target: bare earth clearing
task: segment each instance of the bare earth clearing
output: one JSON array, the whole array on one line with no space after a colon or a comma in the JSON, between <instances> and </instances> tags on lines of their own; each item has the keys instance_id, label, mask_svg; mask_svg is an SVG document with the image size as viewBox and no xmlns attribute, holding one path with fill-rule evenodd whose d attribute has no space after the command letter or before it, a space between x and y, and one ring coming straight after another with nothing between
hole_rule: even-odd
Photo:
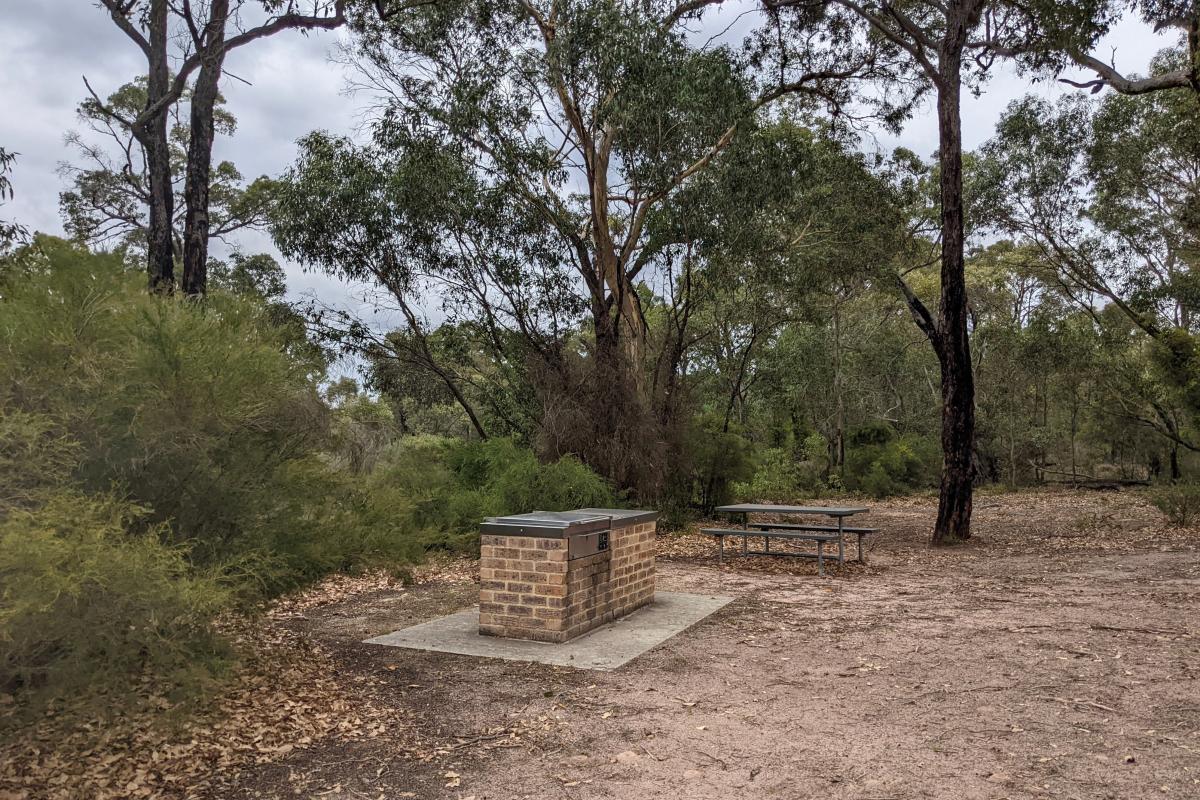
<instances>
[{"instance_id":1,"label":"bare earth clearing","mask_svg":"<svg viewBox=\"0 0 1200 800\"><path fill-rule=\"evenodd\" d=\"M738 599L709 619L615 672L605 673L364 645L359 641L472 604L471 565L459 563L404 588L376 581L343 581L279 607L260 633L294 654L273 684L224 700L223 711L262 720L296 692L295 708L270 724L270 736L239 746L240 729L188 730L150 752L127 736L111 739L99 755L61 756L28 742L6 745L11 765L0 768L0 797L103 796L96 786L113 786L112 796L454 798L1027 798L1200 798L1200 564L1195 556L1200 533L1173 529L1136 495L1062 492L978 497L975 542L954 550L930 551L925 545L935 501L911 500L877 504L868 522L884 529L867 567L852 566L821 580L809 561L730 557L723 572L715 567L715 545L697 536L660 536L659 589L730 594ZM56 763L70 776L49 787L45 770ZM100 759L124 748L139 752L101 768ZM212 737L233 743L217 756Z\"/></svg>"}]
</instances>

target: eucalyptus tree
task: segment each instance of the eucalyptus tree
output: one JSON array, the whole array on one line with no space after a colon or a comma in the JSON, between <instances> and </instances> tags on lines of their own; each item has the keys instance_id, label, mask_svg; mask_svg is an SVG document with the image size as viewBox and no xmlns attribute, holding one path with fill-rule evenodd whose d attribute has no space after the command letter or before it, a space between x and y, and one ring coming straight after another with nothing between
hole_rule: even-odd
<instances>
[{"instance_id":1,"label":"eucalyptus tree","mask_svg":"<svg viewBox=\"0 0 1200 800\"><path fill-rule=\"evenodd\" d=\"M281 303L286 291L286 275L281 265L269 254L248 255L234 251L226 261L212 261L210 272L213 285L235 294L260 298L266 302Z\"/></svg>"},{"instance_id":2,"label":"eucalyptus tree","mask_svg":"<svg viewBox=\"0 0 1200 800\"><path fill-rule=\"evenodd\" d=\"M916 322L933 346L941 366L943 467L938 516L933 535L934 544L969 539L974 473L972 466L974 435L974 389L967 321L967 303L964 269L964 222L962 192L962 137L960 112L964 62L968 68L968 79L982 77L983 66L972 76L969 43L988 17L989 0L958 0L905 3L838 0L832 5L864 20L873 34L907 56L921 81L936 94L939 139L941 280L937 319L902 279L898 279ZM784 1L780 6L806 9L815 4Z\"/></svg>"},{"instance_id":3,"label":"eucalyptus tree","mask_svg":"<svg viewBox=\"0 0 1200 800\"><path fill-rule=\"evenodd\" d=\"M1200 94L1178 89L1137 96L1109 95L1098 105L1091 120L1085 168L1095 193L1089 216L1119 242L1127 260L1139 266L1135 290L1141 302L1158 306L1158 313L1173 326L1190 331L1195 328L1194 313L1200 306L1200 203ZM1178 51L1165 51L1151 65L1151 75L1167 74L1177 68L1186 56Z\"/></svg>"},{"instance_id":4,"label":"eucalyptus tree","mask_svg":"<svg viewBox=\"0 0 1200 800\"><path fill-rule=\"evenodd\" d=\"M285 30L333 29L345 24L345 0L311 0L305 10L300 0L202 0L178 4L169 0L98 0L115 25L140 50L146 60L146 89L143 105L133 111L110 107L84 78L96 110L130 133L144 151L148 191L148 235L147 258L148 282L152 292L173 292L176 251L172 230L175 213L170 138L170 111L187 90L193 74L197 75L191 107L188 178L185 190L186 217L184 290L190 294L204 293L208 230L208 193L210 186L211 154L215 124L214 107L218 100L224 58L231 51ZM259 7L266 17L258 25L237 24L242 6Z\"/></svg>"},{"instance_id":5,"label":"eucalyptus tree","mask_svg":"<svg viewBox=\"0 0 1200 800\"><path fill-rule=\"evenodd\" d=\"M662 443L655 419L674 368L662 369L654 350L641 287L656 285L669 294L705 219L690 216L703 206L684 195L750 130L765 107L788 94L836 103L850 97L849 76L869 73L873 66L860 41L819 40L795 59L788 73L760 82L750 62L725 45L697 45L687 29L715 2L512 2L505 0L456 0L382 20L374 13L355 20L359 35L346 57L359 73L358 87L377 98L373 148L385 155L372 160L410 163L400 154L418 148L442 162L447 174L466 176L472 188L438 218L424 217L422 240L454 254L409 251L402 256L353 261L327 252L311 262L353 277L368 276L391 295L414 296L414 266L471 265L475 278L458 281L457 296L474 293L472 302L488 318L496 301L544 367L534 375L559 416L541 421L548 456L569 449L623 485L650 486L657 465L625 463ZM545 309L550 328L531 326L500 288L525 282L527 270L558 298ZM458 229L484 230L469 207L478 197L511 219L485 248L455 238ZM417 236L417 229L370 224L387 235L365 239L395 254L395 237ZM437 176L390 174L416 181L413 202L424 202L427 185L440 192ZM361 221L412 214L386 202L370 206ZM344 181L336 199L364 211ZM543 343L565 343L565 330L579 331L569 352ZM298 200L281 211L304 217L306 200ZM287 249L296 228L283 226L279 238ZM485 258L490 247L522 257ZM500 268L515 262L511 276Z\"/></svg>"},{"instance_id":6,"label":"eucalyptus tree","mask_svg":"<svg viewBox=\"0 0 1200 800\"><path fill-rule=\"evenodd\" d=\"M961 99L963 89L979 90L996 58L1017 58L1023 68L1059 72L1068 59L1063 42L1085 48L1096 40L1111 17L1111 4L1101 0L1065 4L1052 2L1019 3L1008 0L918 0L909 3L890 0L769 0L770 7L810 16L818 8L829 14L849 14L860 20L868 32L909 63L908 79L901 86L935 94L939 137L938 161L941 279L936 317L902 278L898 281L916 323L929 340L939 360L941 372L943 466L938 515L932 538L934 545L969 539L974 476L974 382L970 349L964 254L966 228L963 201Z\"/></svg>"},{"instance_id":7,"label":"eucalyptus tree","mask_svg":"<svg viewBox=\"0 0 1200 800\"><path fill-rule=\"evenodd\" d=\"M996 136L981 148L979 188L987 195L990 220L997 228L1030 241L1053 268L1064 289L1087 307L1097 300L1115 305L1151 338L1165 339L1172 329L1191 330L1197 299L1193 271L1200 262L1200 219L1196 199L1200 194L1200 99L1187 91L1132 97L1112 94L1099 103L1080 95L1066 97L1053 104L1030 95L1010 105L998 124Z\"/></svg>"},{"instance_id":8,"label":"eucalyptus tree","mask_svg":"<svg viewBox=\"0 0 1200 800\"><path fill-rule=\"evenodd\" d=\"M1012 104L1001 119L996 136L981 148L979 187L987 198L993 226L1028 243L1048 270L1050 282L1106 329L1114 330L1110 313L1118 313L1156 345L1133 357L1144 375L1109 395L1121 415L1153 428L1175 444L1194 450L1195 444L1173 407L1180 404L1194 411L1200 408L1196 379L1200 372L1194 337L1197 303L1195 268L1200 264L1200 225L1196 210L1200 178L1200 97L1186 89L1135 96L1111 95L1098 102L1082 96L1069 96L1054 104L1030 96ZM1160 57L1154 72L1170 70L1178 55ZM1146 375L1153 375L1160 388L1150 392L1145 383ZM1114 375L1139 368L1111 370ZM1146 372L1146 356L1154 367ZM1122 345L1114 351L1132 352Z\"/></svg>"},{"instance_id":9,"label":"eucalyptus tree","mask_svg":"<svg viewBox=\"0 0 1200 800\"><path fill-rule=\"evenodd\" d=\"M78 153L80 162L59 164L59 174L70 182L59 196L60 211L68 234L92 246L122 245L139 254L146 255L151 237L149 164L146 152L130 130L116 122L111 112L128 118L146 105L147 81L144 77L121 87L104 100L105 111L90 97L80 104L78 117L87 130L69 132L66 140ZM209 171L210 224L206 230L207 237L223 239L236 231L265 225L272 182L264 176L246 184L234 164L224 160ZM187 90L170 110L169 147L173 215L170 230L175 250L182 251L184 238L184 176L188 159L189 126L186 117L191 94ZM219 97L213 112L215 130L227 136L235 132L237 122Z\"/></svg>"},{"instance_id":10,"label":"eucalyptus tree","mask_svg":"<svg viewBox=\"0 0 1200 800\"><path fill-rule=\"evenodd\" d=\"M718 239L706 275L715 274L723 288L714 325L721 334L713 341L728 352L722 359L736 367L718 370L729 383L724 417L726 430L735 409L745 406L746 383L754 378L753 368L761 350L771 345L783 325L819 325L826 334L829 382L824 391L833 408L821 427L835 455L834 465L841 467L845 450L847 389L842 361L853 344L844 310L853 297L881 284L890 285L897 251L903 246L901 197L886 180L883 159L854 152L852 136L840 135L829 124L800 125L789 119L764 126L733 150L720 171L732 181L757 188L756 174L767 180L774 174L773 189L753 189L755 197L741 198L755 210L737 223L738 236ZM718 197L733 194L728 190L711 192Z\"/></svg>"},{"instance_id":11,"label":"eucalyptus tree","mask_svg":"<svg viewBox=\"0 0 1200 800\"><path fill-rule=\"evenodd\" d=\"M298 162L282 179L272 229L282 253L349 280L369 283L386 293L375 302L396 312L404 326L400 334L381 333L342 309L321 309L316 321L324 334L375 359L388 355L409 367L433 373L469 417L478 436L489 435L466 385L466 375L439 356L429 312L437 312L447 323L475 325L492 361L522 371L536 361L552 364L561 359L561 343L575 326L582 308L572 291L546 222L484 182L468 166L460 149L402 127L379 131L375 142L365 145L315 132L302 140ZM429 310L421 302L437 296L440 306Z\"/></svg>"}]
</instances>

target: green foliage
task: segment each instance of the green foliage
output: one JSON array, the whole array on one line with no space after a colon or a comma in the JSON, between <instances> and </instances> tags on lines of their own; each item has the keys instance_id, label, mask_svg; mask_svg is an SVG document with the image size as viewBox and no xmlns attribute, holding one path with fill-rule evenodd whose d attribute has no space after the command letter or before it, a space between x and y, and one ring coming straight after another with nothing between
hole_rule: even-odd
<instances>
[{"instance_id":1,"label":"green foliage","mask_svg":"<svg viewBox=\"0 0 1200 800\"><path fill-rule=\"evenodd\" d=\"M150 523L148 510L109 493L86 494L70 486L81 449L48 415L3 408L0 404L0 691L18 694L29 709L39 709L43 701L70 693L119 695L135 677L144 675L156 681L160 689L191 691L203 685L228 662L229 652L210 627L211 618L228 606L231 586L211 571L194 569L183 547L168 545L166 525Z\"/></svg>"},{"instance_id":2,"label":"green foliage","mask_svg":"<svg viewBox=\"0 0 1200 800\"><path fill-rule=\"evenodd\" d=\"M164 545L159 527L145 528L145 510L110 496L89 496L63 489L47 493L36 507L12 509L0 517L0 691L25 690L27 699L84 691L119 690L128 685L131 675L147 673L187 690L208 678L226 662L229 653L208 624L228 599L224 587L211 577L191 570L182 550Z\"/></svg>"},{"instance_id":3,"label":"green foliage","mask_svg":"<svg viewBox=\"0 0 1200 800\"><path fill-rule=\"evenodd\" d=\"M701 414L691 421L684 443L689 470L679 470L676 488L676 502L686 505L695 505L705 512L710 512L714 507L732 501L739 485L752 479L755 469L752 443L738 432L726 430L721 418L712 414Z\"/></svg>"},{"instance_id":4,"label":"green foliage","mask_svg":"<svg viewBox=\"0 0 1200 800\"><path fill-rule=\"evenodd\" d=\"M209 284L214 289L219 289L234 294L260 297L266 300L280 300L286 292L286 277L283 269L274 258L266 254L258 254L249 256L236 252L231 254L227 262L209 259Z\"/></svg>"},{"instance_id":5,"label":"green foliage","mask_svg":"<svg viewBox=\"0 0 1200 800\"><path fill-rule=\"evenodd\" d=\"M221 611L254 603L335 571L404 564L422 552L409 518L395 514L395 496L370 493L336 455L349 451L347 426L378 426L391 412L363 397L331 411L317 392L325 361L297 341L295 329L260 292L212 292L204 303L147 295L142 277L125 271L120 255L95 254L62 240L41 237L3 263L0 280L0 648L4 656L0 684L55 694L86 688L102 689L138 673L190 687L222 662L223 650L207 625Z\"/></svg>"},{"instance_id":6,"label":"green foliage","mask_svg":"<svg viewBox=\"0 0 1200 800\"><path fill-rule=\"evenodd\" d=\"M1125 315L1128 322L1158 342L1152 355L1160 370L1160 397L1148 398L1148 405L1163 406L1162 388L1191 409L1200 409L1199 367L1192 340L1197 295L1192 274L1200 260L1200 228L1196 221L1196 197L1200 195L1200 98L1193 92L1182 89L1134 97L1112 93L1097 101L1072 94L1053 104L1030 95L1011 104L999 122L996 136L981 149L978 186L986 198L992 225L1037 248L1039 271L1058 282L1075 298L1098 297ZM1179 50L1168 50L1155 59L1151 70L1158 75L1180 65L1185 57ZM1172 433L1157 412L1149 412L1163 432Z\"/></svg>"},{"instance_id":7,"label":"green foliage","mask_svg":"<svg viewBox=\"0 0 1200 800\"><path fill-rule=\"evenodd\" d=\"M67 133L67 142L78 152L80 163L60 165L60 175L70 183L59 195L60 214L71 237L95 246L116 244L136 252L144 251L149 227L148 182L144 151L127 126L119 120L134 120L145 107L148 90L145 75L116 89L102 104L94 96L78 104L78 118L88 131ZM247 184L238 169L230 161L218 161L212 165L209 190L209 237L221 238L235 231L263 226L275 189L273 181L263 176ZM169 109L168 146L174 192L174 229L177 251L180 247L182 224L186 206L182 195L189 142L188 105L191 91L185 91L181 101ZM237 122L225 106L225 98L218 96L214 116L215 133L225 136L234 135Z\"/></svg>"},{"instance_id":8,"label":"green foliage","mask_svg":"<svg viewBox=\"0 0 1200 800\"><path fill-rule=\"evenodd\" d=\"M1174 524L1181 527L1188 527L1200 517L1200 484L1192 483L1176 483L1154 489L1149 494L1151 502Z\"/></svg>"},{"instance_id":9,"label":"green foliage","mask_svg":"<svg viewBox=\"0 0 1200 800\"><path fill-rule=\"evenodd\" d=\"M413 529L423 531L422 540L430 547L473 548L479 524L484 517L540 510L557 511L585 507L614 507L618 500L609 484L571 455L544 465L527 449L506 438L472 441L420 436L402 439L381 456L379 466L370 478L374 492L391 496L395 513L405 516Z\"/></svg>"},{"instance_id":10,"label":"green foliage","mask_svg":"<svg viewBox=\"0 0 1200 800\"><path fill-rule=\"evenodd\" d=\"M10 508L28 506L36 502L40 491L48 487L57 486L65 482L78 458L79 444L62 433L52 418L39 414L6 409L0 404L0 511Z\"/></svg>"},{"instance_id":11,"label":"green foliage","mask_svg":"<svg viewBox=\"0 0 1200 800\"><path fill-rule=\"evenodd\" d=\"M9 176L16 159L16 155L0 146L0 206L2 206L13 198L13 190L11 180ZM0 255L4 254L16 243L20 241L26 236L27 232L24 227L14 222L0 219Z\"/></svg>"},{"instance_id":12,"label":"green foliage","mask_svg":"<svg viewBox=\"0 0 1200 800\"><path fill-rule=\"evenodd\" d=\"M747 482L734 482L731 487L731 493L737 500L760 502L785 502L794 500L801 491L804 483L804 475L801 464L796 461L792 453L783 448L768 448L757 453L757 462L752 478Z\"/></svg>"},{"instance_id":13,"label":"green foliage","mask_svg":"<svg viewBox=\"0 0 1200 800\"><path fill-rule=\"evenodd\" d=\"M886 425L872 423L857 429L847 437L846 464L840 470L830 462L828 441L821 435L814 433L806 437L798 453L782 448L767 448L756 451L753 478L732 484L732 494L738 501L757 502L784 502L831 493L836 494L846 491L882 498L929 489L936 485L940 466L940 454L935 440L915 435L898 436Z\"/></svg>"},{"instance_id":14,"label":"green foliage","mask_svg":"<svg viewBox=\"0 0 1200 800\"><path fill-rule=\"evenodd\" d=\"M32 424L46 425L45 436L68 438L73 449L71 479L82 491L116 491L147 510L146 524L161 525L167 541L188 544L191 560L204 565L228 564L266 592L276 592L334 569L405 555L402 535L389 523L376 535L369 501L348 475L331 465L323 453L330 444L330 413L315 388L324 363L293 347L294 331L274 325L271 308L257 298L214 292L204 305L147 296L139 276L125 273L118 257L94 254L60 241L44 238L19 256L3 289L0 324L0 406Z\"/></svg>"},{"instance_id":15,"label":"green foliage","mask_svg":"<svg viewBox=\"0 0 1200 800\"><path fill-rule=\"evenodd\" d=\"M910 435L896 436L884 426L873 425L857 430L849 439L844 480L846 489L881 498L935 487L940 466L940 455L935 441Z\"/></svg>"},{"instance_id":16,"label":"green foliage","mask_svg":"<svg viewBox=\"0 0 1200 800\"><path fill-rule=\"evenodd\" d=\"M1155 340L1154 346L1150 349L1152 361L1158 368L1165 381L1178 390L1191 408L1200 409L1200 358L1197 354L1195 337L1183 328L1171 328L1160 332Z\"/></svg>"}]
</instances>

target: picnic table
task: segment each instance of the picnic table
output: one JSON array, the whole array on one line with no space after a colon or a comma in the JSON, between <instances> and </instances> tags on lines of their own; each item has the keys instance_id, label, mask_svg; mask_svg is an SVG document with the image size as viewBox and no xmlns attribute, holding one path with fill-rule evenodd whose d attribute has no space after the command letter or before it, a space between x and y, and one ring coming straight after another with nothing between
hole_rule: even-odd
<instances>
[{"instance_id":1,"label":"picnic table","mask_svg":"<svg viewBox=\"0 0 1200 800\"><path fill-rule=\"evenodd\" d=\"M857 514L867 513L870 509L862 507L810 506L745 503L716 507L716 511L741 519L742 527L734 529L701 529L701 533L717 536L719 544L719 563L723 563L725 538L729 536L741 536L743 555L771 555L816 558L819 574L824 574L824 546L837 542L837 559L840 565L845 563L845 535L850 534L857 536L858 561L864 563L863 538L876 532L875 528L850 527L845 524L847 519ZM783 522L751 522L750 516L762 514L790 517L821 516L832 519L837 524L826 524ZM773 539L812 541L817 545L817 552L771 551L769 542ZM763 550L748 550L748 541L751 536L764 538Z\"/></svg>"}]
</instances>

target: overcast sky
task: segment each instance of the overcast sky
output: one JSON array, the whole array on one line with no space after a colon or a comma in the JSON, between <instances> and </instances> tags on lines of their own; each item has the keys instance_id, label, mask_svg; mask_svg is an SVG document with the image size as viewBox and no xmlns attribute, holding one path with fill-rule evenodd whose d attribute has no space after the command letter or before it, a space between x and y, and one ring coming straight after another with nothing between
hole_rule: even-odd
<instances>
[{"instance_id":1,"label":"overcast sky","mask_svg":"<svg viewBox=\"0 0 1200 800\"><path fill-rule=\"evenodd\" d=\"M93 0L8 0L0 33L0 50L6 57L0 76L0 146L20 154L13 176L16 200L4 206L2 216L40 231L62 233L56 199L62 183L55 170L59 162L74 157L63 141L65 131L78 127L74 109L86 93L83 75L102 96L145 71L141 53L121 34ZM236 137L218 140L215 157L232 160L247 177L278 174L295 159L295 140L314 129L350 134L355 128L359 103L344 94L345 77L340 66L330 61L330 52L342 34L286 32L236 51L227 61L227 70L250 84L227 80L222 88L239 123ZM970 150L988 138L1006 103L1030 91L1049 98L1073 90L1051 82L1032 86L1010 70L1000 69L981 98L965 98L963 113L964 145ZM1153 53L1172 42L1133 21L1120 26L1098 51L1123 70L1144 72ZM930 108L925 108L909 123L900 137L881 137L878 143L887 148L903 145L928 158L936 148L936 121ZM328 278L302 274L294 265L287 265L292 295L313 292L336 304L348 296L347 288ZM716 32L746 6L732 0L704 28ZM246 252L274 251L266 235L250 232L239 243Z\"/></svg>"}]
</instances>

